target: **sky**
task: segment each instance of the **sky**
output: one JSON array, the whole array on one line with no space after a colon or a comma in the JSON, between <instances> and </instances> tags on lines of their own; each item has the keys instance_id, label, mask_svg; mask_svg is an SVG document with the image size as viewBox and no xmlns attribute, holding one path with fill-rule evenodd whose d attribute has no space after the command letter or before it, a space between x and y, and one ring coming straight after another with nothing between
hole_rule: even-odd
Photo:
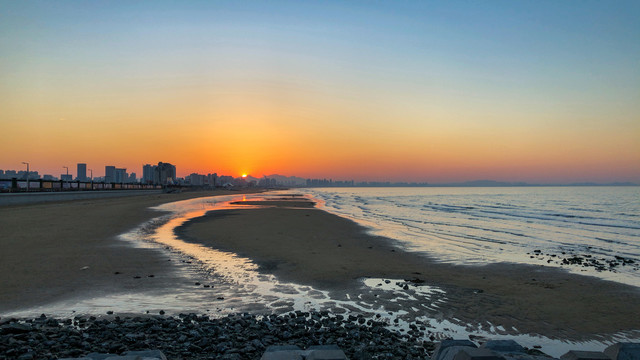
<instances>
[{"instance_id":1,"label":"sky","mask_svg":"<svg viewBox=\"0 0 640 360\"><path fill-rule=\"evenodd\" d=\"M640 2L632 1L178 1L0 1L0 169L25 169L24 161L41 174L61 175L67 165L75 175L75 163L84 163L101 177L107 164L141 174L142 164L164 162L175 164L180 177L191 173L260 176L274 174L343 180L449 182L485 179L542 183L640 181Z\"/></svg>"}]
</instances>

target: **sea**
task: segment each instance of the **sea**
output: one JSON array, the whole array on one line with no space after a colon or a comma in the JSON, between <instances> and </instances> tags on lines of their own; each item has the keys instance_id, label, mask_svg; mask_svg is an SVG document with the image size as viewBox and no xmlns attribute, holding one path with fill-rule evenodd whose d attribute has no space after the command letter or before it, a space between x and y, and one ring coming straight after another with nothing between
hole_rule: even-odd
<instances>
[{"instance_id":1,"label":"sea","mask_svg":"<svg viewBox=\"0 0 640 360\"><path fill-rule=\"evenodd\" d=\"M480 264L504 262L562 267L570 271L640 287L640 186L577 186L572 187L401 187L357 188L315 188L302 191L318 200L320 208L355 221L366 227L373 234L396 240L408 250L422 252L442 261L463 264Z\"/></svg>"}]
</instances>

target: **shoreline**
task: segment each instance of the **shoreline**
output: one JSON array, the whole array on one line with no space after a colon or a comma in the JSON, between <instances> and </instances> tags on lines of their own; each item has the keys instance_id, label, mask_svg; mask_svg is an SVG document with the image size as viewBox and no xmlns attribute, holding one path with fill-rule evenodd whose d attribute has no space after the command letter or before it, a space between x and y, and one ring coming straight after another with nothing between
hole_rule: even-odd
<instances>
[{"instance_id":1,"label":"shoreline","mask_svg":"<svg viewBox=\"0 0 640 360\"><path fill-rule=\"evenodd\" d=\"M640 330L640 321L635 314L640 313L640 288L570 273L566 271L542 266L501 263L481 265L455 265L440 262L426 255L400 250L394 240L367 234L365 228L352 221L310 206L307 199L298 199L261 202L254 201L238 203L254 206L267 204L266 208L214 210L201 217L193 219L176 229L176 234L185 241L239 254L254 261L262 273L271 274L284 281L310 285L330 292L337 298L354 293L363 278L407 279L409 284L434 286L446 291L446 301L441 307L441 317L483 327L490 324L508 329L513 328L524 334L538 334L552 338L565 338L579 341Z\"/></svg>"},{"instance_id":2,"label":"shoreline","mask_svg":"<svg viewBox=\"0 0 640 360\"><path fill-rule=\"evenodd\" d=\"M307 198L277 194L262 200L235 201L225 210L215 210L186 222L174 232L188 243L203 244L208 249L228 251L245 257L257 265L256 275L298 285L295 293L283 288L262 298L279 305L275 307L248 307L239 311L254 314L282 314L307 307L287 305L293 295L303 301L311 300L320 293L329 295L316 310L342 316L363 314L377 320L383 320L396 331L407 331L422 323L437 340L457 333L477 339L495 336L516 336L532 346L539 335L555 343L542 344L556 348L559 342L604 343L625 339L640 340L640 328L634 315L639 305L640 289L538 266L495 264L480 266L460 266L443 263L423 255L402 250L394 240L369 235L364 227L352 221L316 208ZM18 211L23 215L44 214L47 221L34 223L27 229L25 218L10 225L15 237L24 228L28 234L39 233L58 242L48 249L51 264L38 264L39 275L55 281L44 283L27 270L24 263L13 261L21 282L19 293L32 303L43 304L42 312L57 299L75 300L93 296L132 294L131 301L140 301L147 314L157 313L162 308L144 307L145 296L155 296L164 288L191 293L213 294L212 303L226 287L214 277L198 279L185 276L182 270L199 268L197 255L180 252L180 247L167 251L164 245L140 248L118 237L127 231L134 229L152 218L161 218L163 213L148 208L177 201L214 195L243 195L237 192L165 194L157 197L79 201L51 204L0 207L0 216ZM83 270L67 250L76 245L79 252L90 250L89 257L97 262ZM33 308L28 301L19 302L9 298L4 287L0 287L0 315L11 301L15 309ZM92 313L101 319L105 312L144 317L144 310L131 312L112 303L110 307ZM218 303L232 314L238 302L252 302L238 293ZM177 254L195 256L193 264L180 264ZM194 227L201 227L207 236L189 234ZM177 309L187 313L192 311L183 304ZM32 238L29 244L42 243L43 239ZM51 273L41 271L46 265L56 271ZM126 269L116 276L113 272L114 268ZM194 286L194 281L210 281L206 284ZM86 233L94 234L91 242L86 241ZM38 254L27 254L32 263ZM278 291L287 297L278 302ZM229 236L226 240L220 237L220 231ZM133 279L134 274L141 274L143 279ZM77 266L67 268L69 260ZM171 267L165 261L174 259ZM218 203L214 198L206 204Z\"/></svg>"},{"instance_id":3,"label":"shoreline","mask_svg":"<svg viewBox=\"0 0 640 360\"><path fill-rule=\"evenodd\" d=\"M174 194L150 194L114 198L86 199L43 203L0 206L0 218L4 224L0 228L0 273L8 275L0 277L0 314L16 310L29 308L69 299L120 293L156 290L171 286L180 280L175 267L167 267L168 255L157 249L135 247L117 237L154 218L162 216L165 212L149 209L162 204L206 196L241 194L236 191L217 190L178 193Z\"/></svg>"}]
</instances>

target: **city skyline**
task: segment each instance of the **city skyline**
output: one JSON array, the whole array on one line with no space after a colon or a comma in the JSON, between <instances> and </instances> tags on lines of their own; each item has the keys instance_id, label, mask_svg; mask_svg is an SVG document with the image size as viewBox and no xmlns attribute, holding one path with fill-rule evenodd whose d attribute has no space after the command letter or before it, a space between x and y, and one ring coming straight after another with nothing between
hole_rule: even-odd
<instances>
[{"instance_id":1,"label":"city skyline","mask_svg":"<svg viewBox=\"0 0 640 360\"><path fill-rule=\"evenodd\" d=\"M278 174L357 181L459 182L483 179L531 183L640 182L640 43L640 3L632 1L603 2L587 0L576 4L553 1L427 2L230 2L127 2L91 3L76 1L6 2L0 15L0 53L5 54L0 71L0 122L3 136L0 145L0 168L23 170L27 161L42 174L61 175L81 162L97 176L108 165L141 173L142 166L163 160L178 166L178 177L212 170L233 176Z\"/></svg>"},{"instance_id":2,"label":"city skyline","mask_svg":"<svg viewBox=\"0 0 640 360\"><path fill-rule=\"evenodd\" d=\"M534 186L640 186L639 182L627 181L595 182L584 181L580 182L536 183L520 181L498 181L490 179L479 179L455 182L439 182L434 183L414 181L384 181L367 179L363 180L352 180L334 179L330 177L312 178L306 178L293 175L272 174L257 176L250 174L242 174L237 176L225 174L219 174L212 169L203 173L191 173L182 177L177 175L176 166L172 164L160 162L156 165L146 164L142 166L141 177L135 172L128 173L126 168L119 168L109 165L105 166L105 176L86 176L86 163L77 163L77 174L74 178L73 173L63 174L59 178L50 174L42 174L36 169L30 169L28 178L32 180L41 179L47 181L75 181L131 184L135 183L142 184L205 185L215 185L218 179L217 187L227 183L233 183L239 180L246 185L253 181L256 186L267 187L279 186L292 187L344 187L363 186L367 187L384 186L403 186L488 187L505 186L509 187ZM8 180L15 179L19 181L25 181L27 170L4 169L0 168L0 179Z\"/></svg>"}]
</instances>

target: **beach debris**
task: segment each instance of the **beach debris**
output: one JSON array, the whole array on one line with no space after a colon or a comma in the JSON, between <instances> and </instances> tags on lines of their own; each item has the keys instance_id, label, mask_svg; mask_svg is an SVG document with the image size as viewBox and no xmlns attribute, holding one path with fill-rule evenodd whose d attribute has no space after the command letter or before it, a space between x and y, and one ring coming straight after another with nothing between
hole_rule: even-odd
<instances>
[{"instance_id":1,"label":"beach debris","mask_svg":"<svg viewBox=\"0 0 640 360\"><path fill-rule=\"evenodd\" d=\"M91 267L87 266L85 266L80 269L81 270L87 270Z\"/></svg>"}]
</instances>

